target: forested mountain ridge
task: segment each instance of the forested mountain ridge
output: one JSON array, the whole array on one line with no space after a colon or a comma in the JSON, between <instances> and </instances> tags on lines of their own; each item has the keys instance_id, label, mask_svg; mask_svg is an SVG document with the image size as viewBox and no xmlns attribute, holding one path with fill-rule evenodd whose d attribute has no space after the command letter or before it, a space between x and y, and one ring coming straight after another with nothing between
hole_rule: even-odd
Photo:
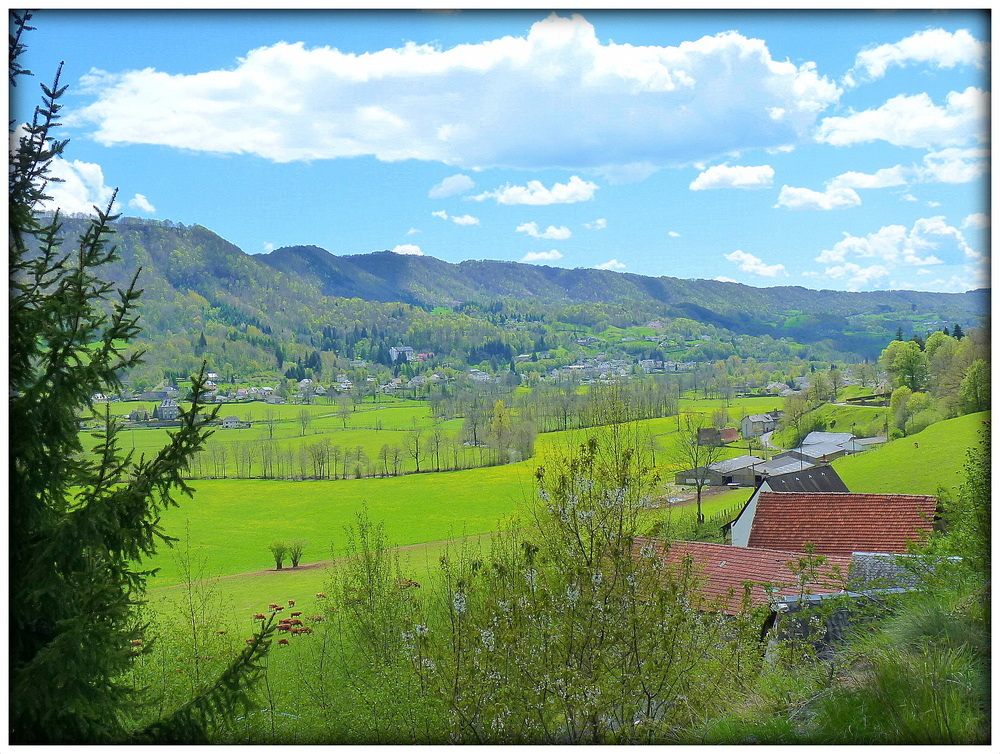
<instances>
[{"instance_id":1,"label":"forested mountain ridge","mask_svg":"<svg viewBox=\"0 0 1000 754\"><path fill-rule=\"evenodd\" d=\"M789 286L763 288L712 280L686 280L666 276L655 277L593 269L569 269L513 262L473 260L452 264L427 256L398 255L386 251L338 257L316 246L281 248L254 258L280 271L305 276L329 296L357 297L379 301L401 301L424 307L443 306L453 308L469 301L486 302L501 299L532 299L542 306L593 303L620 305L638 317L685 317L743 334L788 336L805 343L831 338L839 350L867 351L901 326L908 330L905 320L914 315L946 324L952 320L971 325L988 306L987 291L972 291L960 294L900 291L848 292ZM870 331L871 337L860 337L863 318L881 318L883 325Z\"/></svg>"},{"instance_id":2,"label":"forested mountain ridge","mask_svg":"<svg viewBox=\"0 0 1000 754\"><path fill-rule=\"evenodd\" d=\"M477 364L488 353L502 361L512 354L562 348L572 363L577 338L661 320L665 328L661 340L673 338L675 348L661 347L668 358L710 360L736 355L765 359L771 354L823 359L837 353L874 358L901 327L906 337L957 323L968 329L988 311L988 291L954 294L895 291L851 293L790 287L762 288L710 280L686 280L589 269L568 269L501 261L469 261L453 264L428 256L405 256L386 251L338 257L316 246L285 247L265 255L249 255L205 227L124 217L114 224L120 259L102 270L102 276L123 285L141 268L139 284L145 290L139 306L151 382L157 370L187 374L206 357L217 370L242 374L285 372L285 361L302 363L319 353L384 362L390 346L403 344L438 354L444 362ZM599 348L636 358L650 358L658 351L657 343L622 343L620 335ZM83 232L83 217L64 218L63 235L71 238Z\"/></svg>"}]
</instances>

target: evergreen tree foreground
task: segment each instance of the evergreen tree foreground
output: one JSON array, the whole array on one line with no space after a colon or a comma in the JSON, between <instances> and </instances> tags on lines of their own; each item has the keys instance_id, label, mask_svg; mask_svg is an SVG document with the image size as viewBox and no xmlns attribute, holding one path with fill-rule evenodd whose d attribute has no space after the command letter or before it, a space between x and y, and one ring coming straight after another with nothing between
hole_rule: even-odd
<instances>
[{"instance_id":1,"label":"evergreen tree foreground","mask_svg":"<svg viewBox=\"0 0 1000 754\"><path fill-rule=\"evenodd\" d=\"M250 704L247 691L269 646L272 627L267 624L221 674L186 703L153 724L138 729L134 714L147 697L124 680L131 665L151 648L138 615L149 572L136 564L172 540L160 526L161 511L176 504L175 495L194 492L183 479L189 459L204 446L211 416L202 413L203 378L193 378L193 401L167 445L151 458L137 457L119 447L118 426L107 408L94 452L84 454L77 421L94 415L93 394L118 392L121 373L139 363L142 356L127 345L140 331L135 306L140 295L135 278L122 290L100 278L96 270L117 258L110 240L111 205L97 213L70 249L63 241L59 215L43 220L41 214L51 161L62 153L67 142L54 140L63 92L57 77L51 87L41 86L43 97L30 122L10 131L13 145L9 173L9 359L10 475L9 734L11 743L185 743L205 741L212 726ZM9 41L11 88L27 72L18 63L31 14L12 12Z\"/></svg>"}]
</instances>

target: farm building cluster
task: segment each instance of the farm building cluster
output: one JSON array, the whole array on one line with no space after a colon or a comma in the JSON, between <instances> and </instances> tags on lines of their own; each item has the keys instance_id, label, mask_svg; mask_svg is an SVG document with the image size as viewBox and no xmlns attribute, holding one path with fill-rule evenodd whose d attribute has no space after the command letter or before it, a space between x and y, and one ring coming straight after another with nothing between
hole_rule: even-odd
<instances>
[{"instance_id":1,"label":"farm building cluster","mask_svg":"<svg viewBox=\"0 0 1000 754\"><path fill-rule=\"evenodd\" d=\"M736 616L744 607L763 608L762 639L786 635L802 629L798 615L804 609L838 597L837 607L826 615L822 641L827 645L841 637L857 607L879 595L910 591L915 587L915 571L934 566L923 557L909 553L911 546L924 542L939 520L938 502L933 496L918 495L851 493L831 466L823 465L763 478L737 516L723 527L726 544L638 537L633 544L634 557L659 557L669 573L693 566L700 578L699 590L716 612Z\"/></svg>"}]
</instances>

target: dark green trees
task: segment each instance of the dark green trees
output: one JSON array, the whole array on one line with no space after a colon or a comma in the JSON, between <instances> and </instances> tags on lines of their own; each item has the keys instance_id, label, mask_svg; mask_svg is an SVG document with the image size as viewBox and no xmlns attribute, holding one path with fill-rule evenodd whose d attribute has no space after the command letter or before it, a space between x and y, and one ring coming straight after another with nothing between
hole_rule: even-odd
<instances>
[{"instance_id":1,"label":"dark green trees","mask_svg":"<svg viewBox=\"0 0 1000 754\"><path fill-rule=\"evenodd\" d=\"M94 272L116 256L109 244L111 208L100 210L71 248L64 247L59 216L44 219L39 213L51 161L61 153L66 143L53 140L62 92L57 79L51 87L42 87L43 99L14 147L9 174L9 302L10 532L9 653L10 687L9 730L11 743L100 743L134 741L194 741L203 739L207 724L245 702L244 687L267 647L266 630L252 642L221 677L171 716L140 732L131 721L137 693L121 680L135 659L150 648L136 614L148 574L136 564L169 538L159 525L160 511L174 503L174 493L192 493L182 477L190 457L202 446L208 433L200 412L201 379L195 378L193 403L168 445L151 458L137 458L119 448L118 427L107 410L94 453L83 454L77 422L94 416L93 394L117 392L120 372L138 363L141 356L126 345L139 331L134 306L140 294L135 280L120 290ZM13 14L11 85L22 71L16 62L29 14Z\"/></svg>"}]
</instances>

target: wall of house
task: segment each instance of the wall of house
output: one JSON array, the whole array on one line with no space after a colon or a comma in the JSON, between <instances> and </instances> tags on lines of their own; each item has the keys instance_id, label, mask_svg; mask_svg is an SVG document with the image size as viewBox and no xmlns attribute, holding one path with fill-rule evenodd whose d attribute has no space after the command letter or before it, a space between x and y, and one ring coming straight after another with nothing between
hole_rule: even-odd
<instances>
[{"instance_id":1,"label":"wall of house","mask_svg":"<svg viewBox=\"0 0 1000 754\"><path fill-rule=\"evenodd\" d=\"M730 531L732 545L742 547L747 547L749 538L750 531L755 513L758 498L761 491L771 491L767 481L765 480L751 498L739 517L732 523Z\"/></svg>"}]
</instances>

